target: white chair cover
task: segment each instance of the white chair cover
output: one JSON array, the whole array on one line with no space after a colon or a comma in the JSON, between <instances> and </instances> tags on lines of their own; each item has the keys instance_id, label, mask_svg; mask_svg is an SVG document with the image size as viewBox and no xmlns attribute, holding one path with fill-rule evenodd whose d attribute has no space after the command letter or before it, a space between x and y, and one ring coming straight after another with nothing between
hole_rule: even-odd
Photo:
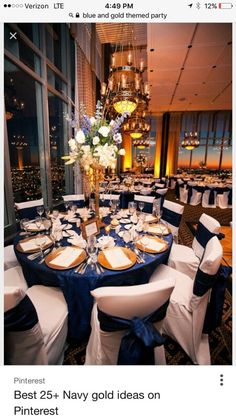
<instances>
[{"instance_id":1,"label":"white chair cover","mask_svg":"<svg viewBox=\"0 0 236 419\"><path fill-rule=\"evenodd\" d=\"M188 192L186 188L187 185L185 184L184 183L182 180L178 179L177 181L179 188L179 200L184 203L187 203L188 196Z\"/></svg>"},{"instance_id":2,"label":"white chair cover","mask_svg":"<svg viewBox=\"0 0 236 419\"><path fill-rule=\"evenodd\" d=\"M192 247L195 254L200 258L202 257L204 251L205 245L204 247L204 239L202 242L201 236L203 236L203 240L204 238L204 233L208 235L217 235L220 233L220 229L221 225L220 224L217 220L210 216L204 213L203 213L200 218L198 223L198 227L200 232L199 237L198 239L196 235L193 240Z\"/></svg>"},{"instance_id":3,"label":"white chair cover","mask_svg":"<svg viewBox=\"0 0 236 419\"><path fill-rule=\"evenodd\" d=\"M15 205L18 211L19 210L27 208L31 208L36 206L40 206L44 205L43 198L42 198L38 200L27 201L19 203L15 203Z\"/></svg>"},{"instance_id":4,"label":"white chair cover","mask_svg":"<svg viewBox=\"0 0 236 419\"><path fill-rule=\"evenodd\" d=\"M20 265L18 265L14 267L6 270L4 272L4 286L7 287L18 287L25 291L28 289L28 285L24 277L22 269Z\"/></svg>"},{"instance_id":5,"label":"white chair cover","mask_svg":"<svg viewBox=\"0 0 236 419\"><path fill-rule=\"evenodd\" d=\"M57 365L62 364L66 347L66 340L68 328L67 324L68 322L68 307L62 292L59 288L51 287L47 287L40 285L36 285L28 288L27 293L34 305L36 309L42 330L45 346L48 358L48 363L52 365Z\"/></svg>"},{"instance_id":6,"label":"white chair cover","mask_svg":"<svg viewBox=\"0 0 236 419\"><path fill-rule=\"evenodd\" d=\"M232 208L232 205L229 205L228 202L228 198L230 191L226 191L221 194L217 194L216 201L216 205L222 209L231 208ZM228 190L229 189L232 189L232 185L227 185Z\"/></svg>"},{"instance_id":7,"label":"white chair cover","mask_svg":"<svg viewBox=\"0 0 236 419\"><path fill-rule=\"evenodd\" d=\"M169 298L175 283L173 279L168 279L166 282L160 281L154 284L146 284L137 286L117 287L104 287L93 290L91 293L96 299L96 303L94 306L91 321L92 330L87 347L85 365L116 365L121 340L126 331L106 332L100 330L99 323L97 317L97 307L106 314L119 317L126 319L131 319L134 317L144 317L153 312L163 305ZM155 348L155 363L161 364L165 364L165 359L164 348L163 345ZM154 325L161 333L161 327L163 320Z\"/></svg>"},{"instance_id":8,"label":"white chair cover","mask_svg":"<svg viewBox=\"0 0 236 419\"><path fill-rule=\"evenodd\" d=\"M31 318L35 317L33 324L29 329L22 331L5 330L4 341L5 363L12 365L44 365L48 364L47 354L45 349L42 331L38 321L37 320L37 315L33 307L30 313L28 311L28 306L25 309L24 315ZM18 309L20 303L24 304L24 302L27 298L25 293L20 287L4 287L4 312L6 317L11 310Z\"/></svg>"},{"instance_id":9,"label":"white chair cover","mask_svg":"<svg viewBox=\"0 0 236 419\"><path fill-rule=\"evenodd\" d=\"M178 236L179 225L180 223L180 218L182 218L182 215L185 207L179 204L165 199L163 205L163 211L164 213L165 209L169 212L170 212L170 217L168 217L169 221L162 219L162 220L171 231L174 236Z\"/></svg>"},{"instance_id":10,"label":"white chair cover","mask_svg":"<svg viewBox=\"0 0 236 419\"><path fill-rule=\"evenodd\" d=\"M174 243L172 246L167 265L183 273L189 277L194 279L202 256L206 245L208 240L214 235L218 234L220 229L220 225L218 221L211 217L205 214L201 214L198 225L199 233L200 234L193 238L192 248ZM206 235L207 238L203 237Z\"/></svg>"},{"instance_id":11,"label":"white chair cover","mask_svg":"<svg viewBox=\"0 0 236 419\"><path fill-rule=\"evenodd\" d=\"M152 192L152 188L146 187L148 188L144 188L140 189L140 193L143 195L148 195Z\"/></svg>"},{"instance_id":12,"label":"white chair cover","mask_svg":"<svg viewBox=\"0 0 236 419\"><path fill-rule=\"evenodd\" d=\"M63 198L64 202L69 201L76 201L85 200L85 198L84 194L74 194L70 195L67 195L63 196Z\"/></svg>"},{"instance_id":13,"label":"white chair cover","mask_svg":"<svg viewBox=\"0 0 236 419\"><path fill-rule=\"evenodd\" d=\"M13 245L9 245L9 246L4 247L4 270L10 269L10 268L14 267L19 266L19 263L17 259L14 251L14 247Z\"/></svg>"},{"instance_id":14,"label":"white chair cover","mask_svg":"<svg viewBox=\"0 0 236 419\"><path fill-rule=\"evenodd\" d=\"M163 323L163 331L174 340L178 342L195 364L206 365L210 365L210 355L208 335L202 333L209 296L210 290L202 296L193 295L194 281L186 275L167 266L160 265L150 279L150 282L157 282L171 277L176 280L176 284L170 299L170 303L167 310L167 315ZM219 269L223 253L222 247L217 237L213 237L207 244L203 258L198 271L214 277Z\"/></svg>"},{"instance_id":15,"label":"white chair cover","mask_svg":"<svg viewBox=\"0 0 236 419\"><path fill-rule=\"evenodd\" d=\"M100 194L100 199L107 200L118 200L120 199L120 195L118 194Z\"/></svg>"},{"instance_id":16,"label":"white chair cover","mask_svg":"<svg viewBox=\"0 0 236 419\"><path fill-rule=\"evenodd\" d=\"M216 199L217 193L218 192L214 191L214 202L213 204L209 204L209 196L211 191L210 190L206 190L203 192L202 199L202 207L207 208L216 208ZM208 184L207 187L211 189L215 189L216 185L214 184Z\"/></svg>"},{"instance_id":17,"label":"white chair cover","mask_svg":"<svg viewBox=\"0 0 236 419\"><path fill-rule=\"evenodd\" d=\"M194 186L197 186L197 183L195 182L187 182L188 186L193 188L192 191L192 196L191 196L189 204L195 206L201 204L202 197L202 193L197 191L198 190L194 189Z\"/></svg>"},{"instance_id":18,"label":"white chair cover","mask_svg":"<svg viewBox=\"0 0 236 419\"><path fill-rule=\"evenodd\" d=\"M5 349L7 358L9 363L15 365L40 365L49 364L53 365L62 363L64 354L67 331L67 317L68 315L67 306L62 293L59 289L50 287L38 286L34 286L28 289L26 293L20 287L5 287L4 294L4 303L6 315L9 315L9 311L20 303L24 304L25 300L31 304L31 310L27 314L29 318L33 317L35 320L34 325L28 329L23 331L19 331L9 330L5 332Z\"/></svg>"},{"instance_id":19,"label":"white chair cover","mask_svg":"<svg viewBox=\"0 0 236 419\"><path fill-rule=\"evenodd\" d=\"M145 202L149 203L153 203L153 202L155 198L154 196L137 195L136 195L134 195L134 201Z\"/></svg>"},{"instance_id":20,"label":"white chair cover","mask_svg":"<svg viewBox=\"0 0 236 419\"><path fill-rule=\"evenodd\" d=\"M161 183L155 183L155 187L157 187L159 189L165 188L165 184Z\"/></svg>"}]
</instances>

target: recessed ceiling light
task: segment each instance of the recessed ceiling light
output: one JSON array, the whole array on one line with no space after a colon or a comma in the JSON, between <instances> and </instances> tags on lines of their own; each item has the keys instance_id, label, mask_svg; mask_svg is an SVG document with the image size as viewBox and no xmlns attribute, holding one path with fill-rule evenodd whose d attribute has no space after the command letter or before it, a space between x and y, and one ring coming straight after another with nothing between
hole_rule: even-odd
<instances>
[{"instance_id":1,"label":"recessed ceiling light","mask_svg":"<svg viewBox=\"0 0 236 419\"><path fill-rule=\"evenodd\" d=\"M156 49L152 48L151 47L150 52L154 52L155 50Z\"/></svg>"},{"instance_id":2,"label":"recessed ceiling light","mask_svg":"<svg viewBox=\"0 0 236 419\"><path fill-rule=\"evenodd\" d=\"M151 69L150 72L153 72L155 70Z\"/></svg>"},{"instance_id":3,"label":"recessed ceiling light","mask_svg":"<svg viewBox=\"0 0 236 419\"><path fill-rule=\"evenodd\" d=\"M188 46L189 49L193 47L192 46L191 44L189 45Z\"/></svg>"},{"instance_id":4,"label":"recessed ceiling light","mask_svg":"<svg viewBox=\"0 0 236 419\"><path fill-rule=\"evenodd\" d=\"M181 70L184 70L184 67L182 67Z\"/></svg>"},{"instance_id":5,"label":"recessed ceiling light","mask_svg":"<svg viewBox=\"0 0 236 419\"><path fill-rule=\"evenodd\" d=\"M217 67L215 64L214 66L212 66L213 69Z\"/></svg>"},{"instance_id":6,"label":"recessed ceiling light","mask_svg":"<svg viewBox=\"0 0 236 419\"><path fill-rule=\"evenodd\" d=\"M193 95L198 96L198 94L196 93Z\"/></svg>"}]
</instances>

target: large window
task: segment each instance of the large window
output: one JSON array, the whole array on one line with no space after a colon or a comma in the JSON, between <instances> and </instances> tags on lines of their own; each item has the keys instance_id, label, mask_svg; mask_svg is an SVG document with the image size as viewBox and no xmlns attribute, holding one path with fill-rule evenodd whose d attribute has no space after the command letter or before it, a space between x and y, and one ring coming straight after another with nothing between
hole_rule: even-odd
<instances>
[{"instance_id":1,"label":"large window","mask_svg":"<svg viewBox=\"0 0 236 419\"><path fill-rule=\"evenodd\" d=\"M20 202L32 200L43 197L45 205L53 205L62 199L62 195L66 193L73 193L72 169L67 166L66 170L60 157L68 152L68 140L71 134L66 119L67 113L71 114L71 104L69 98L74 99L74 41L70 34L70 30L68 24L25 24L5 24L5 89L6 141L5 151L9 162L5 176L6 207L13 206L13 202ZM17 33L16 39L10 39L10 32ZM6 210L6 223L11 223L7 218Z\"/></svg>"},{"instance_id":2,"label":"large window","mask_svg":"<svg viewBox=\"0 0 236 419\"><path fill-rule=\"evenodd\" d=\"M39 151L38 140L42 127L41 108L42 110L41 95L41 85L26 73L6 59L5 62L5 104L7 124L11 171L14 199L15 202L19 202L41 198L42 196L40 174Z\"/></svg>"},{"instance_id":3,"label":"large window","mask_svg":"<svg viewBox=\"0 0 236 419\"><path fill-rule=\"evenodd\" d=\"M179 149L178 164L178 169L199 169L204 165L205 168L212 171L219 170L232 170L232 126L231 119L232 115L230 111L218 111L214 112L187 112L183 114ZM199 136L200 144L197 148L191 151L186 150L181 147L181 142L184 137L185 131L197 131Z\"/></svg>"}]
</instances>

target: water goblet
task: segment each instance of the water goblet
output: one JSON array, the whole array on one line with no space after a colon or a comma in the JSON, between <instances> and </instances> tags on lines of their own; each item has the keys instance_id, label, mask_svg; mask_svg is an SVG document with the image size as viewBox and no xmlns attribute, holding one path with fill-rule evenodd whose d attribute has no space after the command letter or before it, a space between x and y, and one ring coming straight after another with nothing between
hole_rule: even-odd
<instances>
[{"instance_id":1,"label":"water goblet","mask_svg":"<svg viewBox=\"0 0 236 419\"><path fill-rule=\"evenodd\" d=\"M35 245L36 243L37 247L39 247L40 251L41 261L44 257L43 252L43 248L46 243L46 236L41 234L40 234L35 237Z\"/></svg>"},{"instance_id":2,"label":"water goblet","mask_svg":"<svg viewBox=\"0 0 236 419\"><path fill-rule=\"evenodd\" d=\"M149 239L148 236L146 236L144 235L141 240L141 242L143 249L143 254L142 256L145 261L146 259L146 257L145 252L147 247L149 243Z\"/></svg>"},{"instance_id":3,"label":"water goblet","mask_svg":"<svg viewBox=\"0 0 236 419\"><path fill-rule=\"evenodd\" d=\"M49 235L49 230L51 226L51 220L49 219L44 219L43 224L45 228L46 232L46 233L44 234Z\"/></svg>"},{"instance_id":4,"label":"water goblet","mask_svg":"<svg viewBox=\"0 0 236 419\"><path fill-rule=\"evenodd\" d=\"M87 253L88 253L91 267L92 270L95 269L95 265L97 261L97 249L98 251L96 244L91 243L92 244L88 243L90 244L87 244Z\"/></svg>"},{"instance_id":5,"label":"water goblet","mask_svg":"<svg viewBox=\"0 0 236 419\"><path fill-rule=\"evenodd\" d=\"M139 202L139 208L141 212L143 211L144 207L144 202Z\"/></svg>"},{"instance_id":6,"label":"water goblet","mask_svg":"<svg viewBox=\"0 0 236 419\"><path fill-rule=\"evenodd\" d=\"M44 212L44 207L42 206L38 206L36 209L37 212L41 219L42 219L42 216Z\"/></svg>"},{"instance_id":7,"label":"water goblet","mask_svg":"<svg viewBox=\"0 0 236 419\"><path fill-rule=\"evenodd\" d=\"M38 230L38 234L39 233L42 225L42 218L40 217L36 217L35 219L35 223Z\"/></svg>"},{"instance_id":8,"label":"water goblet","mask_svg":"<svg viewBox=\"0 0 236 419\"><path fill-rule=\"evenodd\" d=\"M44 207L44 211L47 219L49 219L50 212L50 208L48 207Z\"/></svg>"},{"instance_id":9,"label":"water goblet","mask_svg":"<svg viewBox=\"0 0 236 419\"><path fill-rule=\"evenodd\" d=\"M65 201L64 204L66 212L68 212L68 210L70 206L70 202L69 201Z\"/></svg>"}]
</instances>

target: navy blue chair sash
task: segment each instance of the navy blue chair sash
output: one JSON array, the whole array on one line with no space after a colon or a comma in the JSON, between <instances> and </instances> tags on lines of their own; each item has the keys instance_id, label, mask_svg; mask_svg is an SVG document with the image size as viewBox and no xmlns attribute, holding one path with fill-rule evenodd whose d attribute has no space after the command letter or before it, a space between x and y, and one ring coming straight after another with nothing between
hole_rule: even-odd
<instances>
[{"instance_id":1,"label":"navy blue chair sash","mask_svg":"<svg viewBox=\"0 0 236 419\"><path fill-rule=\"evenodd\" d=\"M232 206L232 188L227 189L229 190L228 199L228 205Z\"/></svg>"},{"instance_id":2,"label":"navy blue chair sash","mask_svg":"<svg viewBox=\"0 0 236 419\"><path fill-rule=\"evenodd\" d=\"M215 203L215 195L216 189L214 188L210 188L206 186L205 189L205 191L209 191L208 190L210 191L208 199L208 204L210 205L214 205Z\"/></svg>"},{"instance_id":3,"label":"navy blue chair sash","mask_svg":"<svg viewBox=\"0 0 236 419\"><path fill-rule=\"evenodd\" d=\"M169 300L153 313L143 318L135 317L133 319L129 320L118 317L108 315L98 309L98 317L101 330L108 332L119 331L128 329L121 341L118 358L118 365L154 365L154 349L156 346L160 346L164 344L165 340L160 333L154 326L153 323L163 320L166 315L166 311L169 303Z\"/></svg>"},{"instance_id":4,"label":"navy blue chair sash","mask_svg":"<svg viewBox=\"0 0 236 419\"><path fill-rule=\"evenodd\" d=\"M203 296L209 289L211 289L216 279L217 274L215 275L210 275L202 271L201 270L199 267L194 281L193 292L193 294L199 297Z\"/></svg>"},{"instance_id":5,"label":"navy blue chair sash","mask_svg":"<svg viewBox=\"0 0 236 419\"><path fill-rule=\"evenodd\" d=\"M176 227L179 227L181 221L182 215L166 208L167 207L163 207L162 217L161 218L168 223Z\"/></svg>"},{"instance_id":6,"label":"navy blue chair sash","mask_svg":"<svg viewBox=\"0 0 236 419\"><path fill-rule=\"evenodd\" d=\"M157 191L155 194L155 199L160 199L161 201L161 206L160 204L161 209L162 209L165 197L165 194L159 194Z\"/></svg>"},{"instance_id":7,"label":"navy blue chair sash","mask_svg":"<svg viewBox=\"0 0 236 419\"><path fill-rule=\"evenodd\" d=\"M36 310L30 298L26 295L20 302L18 305L4 313L4 327L5 331L9 332L16 331L25 331L30 329L34 327L38 322L38 318Z\"/></svg>"},{"instance_id":8,"label":"navy blue chair sash","mask_svg":"<svg viewBox=\"0 0 236 419\"><path fill-rule=\"evenodd\" d=\"M223 312L223 307L227 283L229 276L232 272L232 268L228 266L221 265L216 278L215 282L212 287L210 301L207 308L203 329L203 333L209 333L215 329L220 326Z\"/></svg>"},{"instance_id":9,"label":"navy blue chair sash","mask_svg":"<svg viewBox=\"0 0 236 419\"><path fill-rule=\"evenodd\" d=\"M205 248L209 240L217 234L211 232L200 222L199 221L197 228L196 234L195 237L199 243L203 248Z\"/></svg>"}]
</instances>

